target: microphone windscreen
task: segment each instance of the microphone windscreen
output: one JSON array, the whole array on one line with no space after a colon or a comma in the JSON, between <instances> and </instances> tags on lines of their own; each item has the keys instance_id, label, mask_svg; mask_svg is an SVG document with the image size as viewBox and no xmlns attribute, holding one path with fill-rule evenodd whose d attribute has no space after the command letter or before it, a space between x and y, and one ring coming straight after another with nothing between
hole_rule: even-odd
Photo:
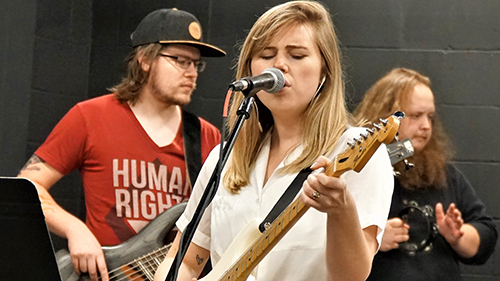
<instances>
[{"instance_id":1,"label":"microphone windscreen","mask_svg":"<svg viewBox=\"0 0 500 281\"><path fill-rule=\"evenodd\" d=\"M280 91L281 91L285 84L285 79L284 75L279 69L275 68L271 67L273 68L268 68L263 71L262 74L267 73L271 74L275 78L275 82L272 87L271 89L266 90L266 92L273 94L273 93L277 93Z\"/></svg>"}]
</instances>

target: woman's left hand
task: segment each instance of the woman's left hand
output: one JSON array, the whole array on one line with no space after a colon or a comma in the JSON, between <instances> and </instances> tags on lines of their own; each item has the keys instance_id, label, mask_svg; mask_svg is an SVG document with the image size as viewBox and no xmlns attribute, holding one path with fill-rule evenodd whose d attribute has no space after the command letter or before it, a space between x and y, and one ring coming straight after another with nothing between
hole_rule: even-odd
<instances>
[{"instance_id":1,"label":"woman's left hand","mask_svg":"<svg viewBox=\"0 0 500 281\"><path fill-rule=\"evenodd\" d=\"M336 212L341 212L349 203L349 197L345 180L342 178L331 177L324 174L323 172L319 174L310 174L304 182L303 184L301 196L303 202L308 205L322 212L329 214L333 214ZM317 160L311 167L314 170L324 167L326 167L330 160L324 156L320 156Z\"/></svg>"}]
</instances>

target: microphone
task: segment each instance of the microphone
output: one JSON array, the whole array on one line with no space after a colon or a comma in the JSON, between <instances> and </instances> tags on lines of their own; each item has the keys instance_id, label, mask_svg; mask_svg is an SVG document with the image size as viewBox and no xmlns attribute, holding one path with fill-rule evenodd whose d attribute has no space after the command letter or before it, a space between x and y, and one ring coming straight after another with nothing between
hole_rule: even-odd
<instances>
[{"instance_id":1,"label":"microphone","mask_svg":"<svg viewBox=\"0 0 500 281\"><path fill-rule=\"evenodd\" d=\"M277 93L284 87L285 83L285 78L283 73L279 69L275 68L267 68L261 74L256 76L246 77L232 83L231 83L230 87L235 91L244 91L242 90L254 91L263 90L267 92L272 94Z\"/></svg>"}]
</instances>

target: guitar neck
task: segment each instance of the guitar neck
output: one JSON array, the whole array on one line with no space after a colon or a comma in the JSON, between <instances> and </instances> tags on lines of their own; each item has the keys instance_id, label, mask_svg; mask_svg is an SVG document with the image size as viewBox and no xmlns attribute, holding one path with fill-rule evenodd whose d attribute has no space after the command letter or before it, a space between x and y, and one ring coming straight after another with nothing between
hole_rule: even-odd
<instances>
[{"instance_id":1,"label":"guitar neck","mask_svg":"<svg viewBox=\"0 0 500 281\"><path fill-rule=\"evenodd\" d=\"M224 280L245 281L251 272L281 239L301 217L305 214L309 207L304 204L299 195L299 197L292 202L275 220L249 248L241 258L218 280Z\"/></svg>"},{"instance_id":2,"label":"guitar neck","mask_svg":"<svg viewBox=\"0 0 500 281\"><path fill-rule=\"evenodd\" d=\"M143 276L148 280L152 281L154 279L154 275L157 269L161 263L164 259L167 253L171 246L171 244L168 244L148 254L138 258L133 261L132 263L136 270L142 272Z\"/></svg>"}]
</instances>

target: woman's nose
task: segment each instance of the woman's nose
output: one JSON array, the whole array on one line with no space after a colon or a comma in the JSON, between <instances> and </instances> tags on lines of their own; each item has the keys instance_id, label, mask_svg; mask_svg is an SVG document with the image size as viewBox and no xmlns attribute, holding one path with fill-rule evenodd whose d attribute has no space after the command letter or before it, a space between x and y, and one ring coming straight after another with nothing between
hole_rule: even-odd
<instances>
[{"instance_id":1,"label":"woman's nose","mask_svg":"<svg viewBox=\"0 0 500 281\"><path fill-rule=\"evenodd\" d=\"M284 73L286 73L288 70L288 65L285 58L282 56L278 55L278 57L277 55L273 64L273 68L274 67L278 69Z\"/></svg>"}]
</instances>

